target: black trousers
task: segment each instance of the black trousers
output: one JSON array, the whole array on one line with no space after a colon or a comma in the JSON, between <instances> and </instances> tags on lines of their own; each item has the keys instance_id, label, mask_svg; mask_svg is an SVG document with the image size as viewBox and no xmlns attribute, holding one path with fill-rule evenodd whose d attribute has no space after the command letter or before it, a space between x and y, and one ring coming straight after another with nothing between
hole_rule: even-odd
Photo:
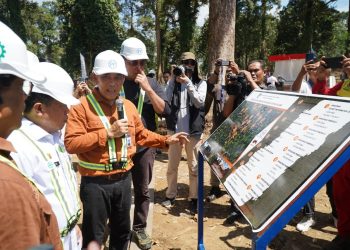
<instances>
[{"instance_id":1,"label":"black trousers","mask_svg":"<svg viewBox=\"0 0 350 250\"><path fill-rule=\"evenodd\" d=\"M328 196L330 203L332 212L331 210L331 212L334 217L337 218L337 214L333 196L333 188L332 179L326 183L326 193ZM303 213L306 215L313 216L315 212L315 197L312 197L308 202L303 208Z\"/></svg>"},{"instance_id":2,"label":"black trousers","mask_svg":"<svg viewBox=\"0 0 350 250\"><path fill-rule=\"evenodd\" d=\"M138 230L147 227L147 220L150 202L150 198L149 185L152 179L153 168L155 157L155 148L148 148L144 150L135 154L133 160L134 165L131 170L134 189L134 202L135 206L134 213L133 230Z\"/></svg>"},{"instance_id":3,"label":"black trousers","mask_svg":"<svg viewBox=\"0 0 350 250\"><path fill-rule=\"evenodd\" d=\"M82 226L83 242L83 248L86 248L90 241L96 241L102 245L106 227L107 220L109 219L110 233L110 241L109 250L125 250L127 249L130 236L130 219L131 197L131 177L129 173L121 175L124 176L117 180L109 180L105 177L91 177L83 176L81 180L80 197L83 204L83 222Z\"/></svg>"}]
</instances>

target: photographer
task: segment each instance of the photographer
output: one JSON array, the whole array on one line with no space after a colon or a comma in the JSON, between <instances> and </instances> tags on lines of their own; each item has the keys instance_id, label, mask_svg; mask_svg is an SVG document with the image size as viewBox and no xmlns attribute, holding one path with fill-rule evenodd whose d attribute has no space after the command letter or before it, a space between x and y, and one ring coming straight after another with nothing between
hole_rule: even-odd
<instances>
[{"instance_id":1,"label":"photographer","mask_svg":"<svg viewBox=\"0 0 350 250\"><path fill-rule=\"evenodd\" d=\"M201 141L201 137L204 127L204 105L207 88L206 82L201 79L198 74L198 64L194 54L190 52L184 52L181 56L181 65L174 68L172 77L166 90L167 97L169 101L171 109L171 113L166 119L168 131L171 134L178 132L185 132L189 134L189 142L185 146L186 153L189 172L189 209L192 214L196 212L197 208L197 195L198 191L197 182L198 170L197 165L198 147ZM168 186L165 200L161 203L165 207L170 207L174 205L175 200L177 193L177 180L179 163L181 158L182 146L178 143L170 145L168 153L169 157L167 175Z\"/></svg>"},{"instance_id":2,"label":"photographer","mask_svg":"<svg viewBox=\"0 0 350 250\"><path fill-rule=\"evenodd\" d=\"M208 77L208 81L207 92L205 103L205 115L209 112L211 104L213 101L212 118L212 123L213 125L210 133L213 133L221 124L225 118L223 115L223 105L227 97L227 94L223 87L224 83L224 75L229 62L220 58L218 58L215 63L215 69L213 73ZM209 193L206 199L207 202L211 202L223 195L223 193L220 188L220 181L216 178L215 174L211 170L210 182L211 188Z\"/></svg>"}]
</instances>

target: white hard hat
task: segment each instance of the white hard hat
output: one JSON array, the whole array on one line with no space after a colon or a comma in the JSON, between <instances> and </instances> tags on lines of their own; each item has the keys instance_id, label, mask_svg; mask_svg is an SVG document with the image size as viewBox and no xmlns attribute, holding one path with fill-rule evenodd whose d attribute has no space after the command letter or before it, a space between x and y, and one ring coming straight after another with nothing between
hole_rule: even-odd
<instances>
[{"instance_id":1,"label":"white hard hat","mask_svg":"<svg viewBox=\"0 0 350 250\"><path fill-rule=\"evenodd\" d=\"M30 70L34 70L33 69L37 64L39 64L39 60L37 56L33 53L31 51L27 50L27 52L28 66ZM23 83L23 90L28 96L31 89L31 82L27 80L26 79Z\"/></svg>"},{"instance_id":2,"label":"white hard hat","mask_svg":"<svg viewBox=\"0 0 350 250\"><path fill-rule=\"evenodd\" d=\"M144 59L148 60L149 59L146 52L146 48L144 43L140 40L134 37L132 37L127 39L122 43L121 48L120 54L126 58L126 59L131 61L134 60L140 60Z\"/></svg>"},{"instance_id":3,"label":"white hard hat","mask_svg":"<svg viewBox=\"0 0 350 250\"><path fill-rule=\"evenodd\" d=\"M127 76L127 71L125 65L124 59L117 53L111 50L107 50L102 52L97 55L94 62L93 73L97 75L100 75L108 73L118 73Z\"/></svg>"},{"instance_id":4,"label":"white hard hat","mask_svg":"<svg viewBox=\"0 0 350 250\"><path fill-rule=\"evenodd\" d=\"M0 21L0 74L10 74L35 83L36 84L40 84L45 81L45 77L41 74L33 71L29 69L28 62L26 45L24 43L10 28Z\"/></svg>"},{"instance_id":5,"label":"white hard hat","mask_svg":"<svg viewBox=\"0 0 350 250\"><path fill-rule=\"evenodd\" d=\"M52 63L44 62L40 62L42 63L37 64L34 69L44 73L46 77L46 81L42 85L38 86L34 86L32 90L33 93L40 93L45 94L50 96L56 100L68 106L73 105L79 104L79 100L73 97L74 84L72 79L69 75L64 69L57 65Z\"/></svg>"}]
</instances>

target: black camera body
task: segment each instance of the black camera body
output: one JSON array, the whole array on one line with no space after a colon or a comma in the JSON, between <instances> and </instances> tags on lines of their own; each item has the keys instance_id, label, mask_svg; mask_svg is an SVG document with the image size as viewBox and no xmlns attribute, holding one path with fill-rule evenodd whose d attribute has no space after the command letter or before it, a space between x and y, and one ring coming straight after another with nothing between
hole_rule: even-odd
<instances>
[{"instance_id":1,"label":"black camera body","mask_svg":"<svg viewBox=\"0 0 350 250\"><path fill-rule=\"evenodd\" d=\"M231 72L227 74L226 77L228 83L226 85L226 91L228 95L234 95L236 96L240 94L244 96L246 95L247 91L247 81L245 76L244 73L234 74Z\"/></svg>"},{"instance_id":2,"label":"black camera body","mask_svg":"<svg viewBox=\"0 0 350 250\"><path fill-rule=\"evenodd\" d=\"M182 76L180 75L185 74L189 72L190 72L194 71L190 68L185 67L181 65L178 65L180 66L176 66L173 70L173 75L174 73L175 77Z\"/></svg>"}]
</instances>

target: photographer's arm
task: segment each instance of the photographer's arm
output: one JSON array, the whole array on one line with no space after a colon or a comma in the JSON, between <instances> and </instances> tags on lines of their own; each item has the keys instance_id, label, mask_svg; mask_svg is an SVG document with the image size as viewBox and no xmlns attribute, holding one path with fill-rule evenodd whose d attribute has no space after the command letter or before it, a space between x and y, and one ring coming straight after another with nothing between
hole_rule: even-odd
<instances>
[{"instance_id":1,"label":"photographer's arm","mask_svg":"<svg viewBox=\"0 0 350 250\"><path fill-rule=\"evenodd\" d=\"M295 92L299 92L301 87L302 81L306 73L307 73L305 69L304 64L301 68L301 69L298 74L295 80L291 86L291 91Z\"/></svg>"},{"instance_id":2,"label":"photographer's arm","mask_svg":"<svg viewBox=\"0 0 350 250\"><path fill-rule=\"evenodd\" d=\"M196 108L199 108L204 106L206 95L207 89L207 85L206 81L201 80L201 81L199 84L198 88L195 87L191 81L187 83L187 90L191 99L192 102Z\"/></svg>"},{"instance_id":3,"label":"photographer's arm","mask_svg":"<svg viewBox=\"0 0 350 250\"><path fill-rule=\"evenodd\" d=\"M241 70L240 73L244 73L246 79L248 84L252 87L252 90L259 89L261 88L257 85L257 84L253 79L250 72L245 70Z\"/></svg>"}]
</instances>

